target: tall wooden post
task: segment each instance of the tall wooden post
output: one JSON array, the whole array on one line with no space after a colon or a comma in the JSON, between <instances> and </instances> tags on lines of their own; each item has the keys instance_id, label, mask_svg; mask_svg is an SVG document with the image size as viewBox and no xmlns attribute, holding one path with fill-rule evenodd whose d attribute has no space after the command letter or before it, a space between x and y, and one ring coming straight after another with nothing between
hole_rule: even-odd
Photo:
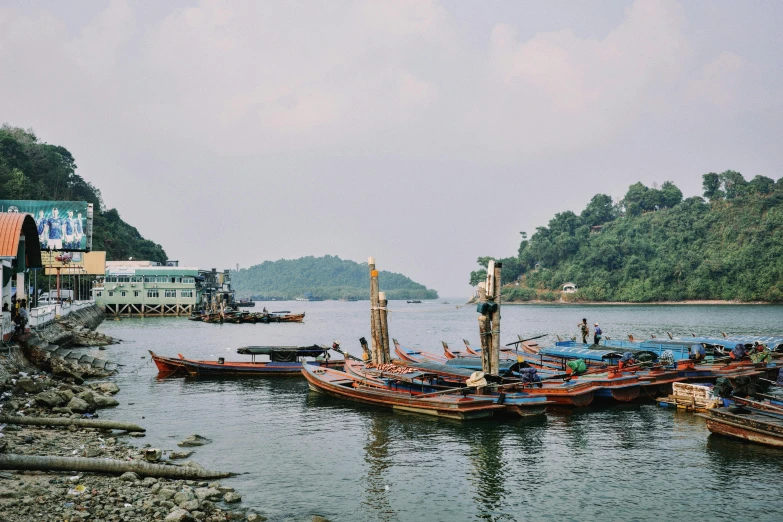
<instances>
[{"instance_id":1,"label":"tall wooden post","mask_svg":"<svg viewBox=\"0 0 783 522\"><path fill-rule=\"evenodd\" d=\"M379 291L378 272L376 268L374 257L368 257L368 263L370 278L371 326L372 354L373 358L372 362L378 364L383 362L382 351L380 336L381 326L379 305Z\"/></svg>"},{"instance_id":2,"label":"tall wooden post","mask_svg":"<svg viewBox=\"0 0 783 522\"><path fill-rule=\"evenodd\" d=\"M501 313L500 314L501 305L501 275L502 263L496 262L494 265L494 301L497 305L491 315L492 331L492 337L490 361L491 374L495 375L499 374L500 331Z\"/></svg>"},{"instance_id":3,"label":"tall wooden post","mask_svg":"<svg viewBox=\"0 0 783 522\"><path fill-rule=\"evenodd\" d=\"M379 292L379 312L381 329L380 330L380 344L382 355L381 362L386 363L391 362L388 329L388 318L387 301L385 292Z\"/></svg>"},{"instance_id":4,"label":"tall wooden post","mask_svg":"<svg viewBox=\"0 0 783 522\"><path fill-rule=\"evenodd\" d=\"M490 334L491 328L490 319L488 315L482 312L479 316L479 327L482 365L482 371L485 373L490 373L491 366L489 361L490 347ZM479 308L482 304L486 305L487 301L487 295L485 289L485 282L480 283L478 288L479 296Z\"/></svg>"}]
</instances>

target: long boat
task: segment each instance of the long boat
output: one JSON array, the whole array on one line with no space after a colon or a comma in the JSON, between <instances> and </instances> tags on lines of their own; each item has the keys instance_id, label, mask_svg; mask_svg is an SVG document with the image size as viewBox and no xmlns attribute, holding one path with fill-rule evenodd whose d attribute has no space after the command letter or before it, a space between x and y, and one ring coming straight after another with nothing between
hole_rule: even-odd
<instances>
[{"instance_id":1,"label":"long boat","mask_svg":"<svg viewBox=\"0 0 783 522\"><path fill-rule=\"evenodd\" d=\"M507 413L505 405L497 403L497 398L470 397L459 394L437 394L413 395L409 392L388 390L384 385L368 379L363 379L342 371L303 364L300 370L307 380L311 390L347 400L391 409L396 412L414 413L456 420L472 420L492 417Z\"/></svg>"},{"instance_id":2,"label":"long boat","mask_svg":"<svg viewBox=\"0 0 783 522\"><path fill-rule=\"evenodd\" d=\"M727 407L710 409L705 413L696 414L705 419L710 432L730 437L777 447L783 447L783 409L774 407L754 401L732 398L742 408Z\"/></svg>"},{"instance_id":3,"label":"long boat","mask_svg":"<svg viewBox=\"0 0 783 522\"><path fill-rule=\"evenodd\" d=\"M301 375L302 363L318 366L341 367L343 360L332 361L327 359L305 361L306 358L314 358L324 356L328 353L328 347L314 345L309 347L281 346L250 346L237 349L237 354L252 355L251 361L226 361L222 357L217 360L199 360L185 358L182 354L178 354L179 358L162 357L150 351L153 360L158 367L160 373L166 373L171 376L175 375L206 376L297 376ZM269 355L270 361L255 361L258 355Z\"/></svg>"},{"instance_id":4,"label":"long boat","mask_svg":"<svg viewBox=\"0 0 783 522\"><path fill-rule=\"evenodd\" d=\"M368 367L362 362L346 360L344 367L345 372L359 378L372 380L376 385L380 384L391 390L398 391L405 391L413 395L437 393L455 387L439 382L438 378L432 374L411 368L407 368L407 373L398 373L403 368L395 367L397 371L391 372ZM495 397L499 404L504 404L509 413L513 413L523 417L537 416L545 414L548 406L555 403L548 401L544 395L531 394L521 388L513 388L507 384L501 388L483 387L479 388L467 387L465 383L461 383L469 395L483 398L488 396Z\"/></svg>"}]
</instances>

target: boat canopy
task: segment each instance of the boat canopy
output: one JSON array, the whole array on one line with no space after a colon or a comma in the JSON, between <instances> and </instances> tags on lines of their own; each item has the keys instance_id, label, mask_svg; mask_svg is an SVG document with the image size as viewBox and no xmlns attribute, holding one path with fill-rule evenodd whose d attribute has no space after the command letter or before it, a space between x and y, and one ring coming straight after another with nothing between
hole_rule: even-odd
<instances>
[{"instance_id":1,"label":"boat canopy","mask_svg":"<svg viewBox=\"0 0 783 522\"><path fill-rule=\"evenodd\" d=\"M560 343L553 347L543 347L538 350L541 355L545 355L570 359L582 359L594 361L609 362L621 359L623 354L616 351L597 349L592 349L584 345L574 346L562 345Z\"/></svg>"},{"instance_id":2,"label":"boat canopy","mask_svg":"<svg viewBox=\"0 0 783 522\"><path fill-rule=\"evenodd\" d=\"M251 355L288 356L288 357L307 356L316 357L324 354L329 351L327 347L317 345L313 345L308 347L286 346L250 346L242 347L237 349L237 354Z\"/></svg>"},{"instance_id":3,"label":"boat canopy","mask_svg":"<svg viewBox=\"0 0 783 522\"><path fill-rule=\"evenodd\" d=\"M732 348L738 344L751 345L757 341L765 345L771 350L777 352L783 352L783 336L753 335L734 335L736 336L718 337L683 337L675 338L675 341L697 343L702 343L707 345L720 346L726 348Z\"/></svg>"}]
</instances>

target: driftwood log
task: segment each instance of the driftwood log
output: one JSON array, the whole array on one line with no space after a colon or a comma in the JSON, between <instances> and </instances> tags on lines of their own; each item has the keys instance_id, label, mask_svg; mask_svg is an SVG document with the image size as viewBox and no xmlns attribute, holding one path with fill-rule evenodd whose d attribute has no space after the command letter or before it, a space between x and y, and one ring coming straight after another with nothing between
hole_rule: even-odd
<instances>
[{"instance_id":1,"label":"driftwood log","mask_svg":"<svg viewBox=\"0 0 783 522\"><path fill-rule=\"evenodd\" d=\"M17 425L40 426L74 426L86 428L111 429L122 430L132 432L145 432L146 429L132 423L118 421L95 419L79 419L52 417L32 417L10 416L0 416L0 423Z\"/></svg>"},{"instance_id":2,"label":"driftwood log","mask_svg":"<svg viewBox=\"0 0 783 522\"><path fill-rule=\"evenodd\" d=\"M126 461L110 459L102 459L78 457L11 455L0 455L0 469L11 470L57 471L76 472L99 472L119 475L128 472L134 472L141 476L160 478L187 479L203 479L226 478L236 474L228 472L199 469L194 467L152 464L141 461Z\"/></svg>"}]
</instances>

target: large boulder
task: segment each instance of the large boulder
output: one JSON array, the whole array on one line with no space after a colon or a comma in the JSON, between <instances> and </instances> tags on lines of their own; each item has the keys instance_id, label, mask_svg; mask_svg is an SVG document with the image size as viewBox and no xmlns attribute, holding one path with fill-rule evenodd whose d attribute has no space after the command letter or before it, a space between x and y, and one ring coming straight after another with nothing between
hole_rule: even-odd
<instances>
[{"instance_id":1,"label":"large boulder","mask_svg":"<svg viewBox=\"0 0 783 522\"><path fill-rule=\"evenodd\" d=\"M224 502L228 503L232 503L241 502L242 498L241 495L235 492L228 492L224 494L223 498Z\"/></svg>"},{"instance_id":2,"label":"large boulder","mask_svg":"<svg viewBox=\"0 0 783 522\"><path fill-rule=\"evenodd\" d=\"M104 382L93 385L93 388L98 390L103 393L114 394L119 393L120 389L118 385L112 382Z\"/></svg>"},{"instance_id":3,"label":"large boulder","mask_svg":"<svg viewBox=\"0 0 783 522\"><path fill-rule=\"evenodd\" d=\"M193 521L196 519L186 510L178 507L174 509L165 517L164 522L188 522Z\"/></svg>"},{"instance_id":4,"label":"large boulder","mask_svg":"<svg viewBox=\"0 0 783 522\"><path fill-rule=\"evenodd\" d=\"M61 406L67 402L65 398L60 394L53 390L47 390L49 391L42 392L35 396L35 400L38 405L46 407L51 409L57 407Z\"/></svg>"},{"instance_id":5,"label":"large boulder","mask_svg":"<svg viewBox=\"0 0 783 522\"><path fill-rule=\"evenodd\" d=\"M111 397L100 395L94 395L93 400L94 398L94 404L97 409L112 407L118 406L119 402L115 399Z\"/></svg>"},{"instance_id":6,"label":"large boulder","mask_svg":"<svg viewBox=\"0 0 783 522\"><path fill-rule=\"evenodd\" d=\"M89 390L85 390L75 395L76 397L85 401L90 405L94 407L96 403L95 398L95 394Z\"/></svg>"},{"instance_id":7,"label":"large boulder","mask_svg":"<svg viewBox=\"0 0 783 522\"><path fill-rule=\"evenodd\" d=\"M18 379L16 385L18 389L27 393L37 393L41 391L40 386L31 378L26 376Z\"/></svg>"},{"instance_id":8,"label":"large boulder","mask_svg":"<svg viewBox=\"0 0 783 522\"><path fill-rule=\"evenodd\" d=\"M218 501L222 500L223 495L218 489L214 488L197 488L194 492L197 498L202 501L207 500L214 501Z\"/></svg>"},{"instance_id":9,"label":"large boulder","mask_svg":"<svg viewBox=\"0 0 783 522\"><path fill-rule=\"evenodd\" d=\"M174 504L180 505L184 502L194 500L195 496L192 490L187 489L176 492L173 498Z\"/></svg>"},{"instance_id":10,"label":"large boulder","mask_svg":"<svg viewBox=\"0 0 783 522\"><path fill-rule=\"evenodd\" d=\"M74 412L79 413L83 413L90 412L94 411L94 407L90 406L87 402L82 399L78 397L73 397L67 405L67 408Z\"/></svg>"},{"instance_id":11,"label":"large boulder","mask_svg":"<svg viewBox=\"0 0 783 522\"><path fill-rule=\"evenodd\" d=\"M156 462L160 460L162 456L162 450L158 448L147 448L144 452L144 458L149 462Z\"/></svg>"}]
</instances>

